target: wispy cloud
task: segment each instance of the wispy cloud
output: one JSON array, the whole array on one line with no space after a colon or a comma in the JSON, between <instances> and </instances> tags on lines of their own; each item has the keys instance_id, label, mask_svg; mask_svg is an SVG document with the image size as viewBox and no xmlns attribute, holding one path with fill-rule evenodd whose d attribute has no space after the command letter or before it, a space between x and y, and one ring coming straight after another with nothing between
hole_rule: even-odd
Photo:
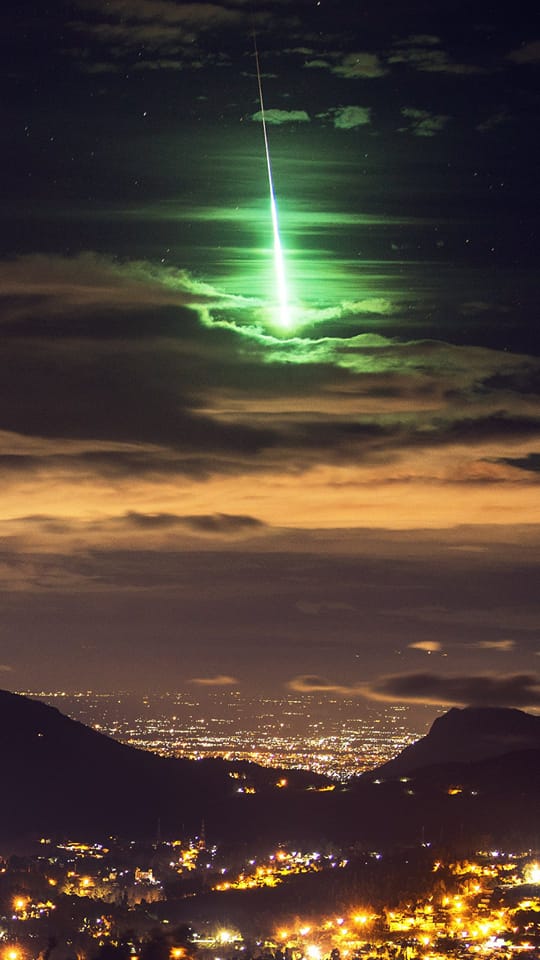
<instances>
[{"instance_id":1,"label":"wispy cloud","mask_svg":"<svg viewBox=\"0 0 540 960\"><path fill-rule=\"evenodd\" d=\"M337 76L349 79L375 79L383 76L388 72L379 55L371 52L361 51L345 54L334 52L327 52L321 57L313 58L304 62L304 67L311 69L326 69Z\"/></svg>"},{"instance_id":2,"label":"wispy cloud","mask_svg":"<svg viewBox=\"0 0 540 960\"><path fill-rule=\"evenodd\" d=\"M507 59L518 64L534 64L540 62L540 40L535 40L533 41L525 42L519 47L511 51L507 55Z\"/></svg>"},{"instance_id":3,"label":"wispy cloud","mask_svg":"<svg viewBox=\"0 0 540 960\"><path fill-rule=\"evenodd\" d=\"M264 117L267 124L274 125L280 125L294 123L305 123L311 121L308 113L304 110L286 110L275 108L270 108L264 110ZM263 113L259 110L251 116L251 120L257 122L262 122L263 117Z\"/></svg>"},{"instance_id":4,"label":"wispy cloud","mask_svg":"<svg viewBox=\"0 0 540 960\"><path fill-rule=\"evenodd\" d=\"M331 119L335 128L345 130L356 129L360 127L371 125L371 107L352 105L335 107L316 115L322 119Z\"/></svg>"},{"instance_id":5,"label":"wispy cloud","mask_svg":"<svg viewBox=\"0 0 540 960\"><path fill-rule=\"evenodd\" d=\"M481 65L476 63L465 63L454 60L448 52L441 47L441 42L438 37L431 35L416 35L397 41L394 45L394 50L387 56L388 64L405 64L419 72L432 73L440 73L456 75L471 75L485 72L485 68Z\"/></svg>"},{"instance_id":6,"label":"wispy cloud","mask_svg":"<svg viewBox=\"0 0 540 960\"><path fill-rule=\"evenodd\" d=\"M515 649L516 645L515 641L511 639L503 639L499 640L490 640L478 641L477 646L481 649L492 650L505 653L510 652Z\"/></svg>"},{"instance_id":7,"label":"wispy cloud","mask_svg":"<svg viewBox=\"0 0 540 960\"><path fill-rule=\"evenodd\" d=\"M400 110L402 115L408 122L407 126L399 128L399 132L407 132L419 137L434 137L444 129L451 118L450 116L441 114L434 114L422 109L410 107L405 107Z\"/></svg>"},{"instance_id":8,"label":"wispy cloud","mask_svg":"<svg viewBox=\"0 0 540 960\"><path fill-rule=\"evenodd\" d=\"M204 687L220 687L237 686L239 683L238 679L232 676L223 674L218 674L220 675L201 677L195 677L190 680L191 683Z\"/></svg>"},{"instance_id":9,"label":"wispy cloud","mask_svg":"<svg viewBox=\"0 0 540 960\"><path fill-rule=\"evenodd\" d=\"M361 695L363 689L359 686L350 686L346 684L341 684L323 677L316 675L305 674L292 677L287 684L289 689L299 693L335 693L345 695Z\"/></svg>"}]
</instances>

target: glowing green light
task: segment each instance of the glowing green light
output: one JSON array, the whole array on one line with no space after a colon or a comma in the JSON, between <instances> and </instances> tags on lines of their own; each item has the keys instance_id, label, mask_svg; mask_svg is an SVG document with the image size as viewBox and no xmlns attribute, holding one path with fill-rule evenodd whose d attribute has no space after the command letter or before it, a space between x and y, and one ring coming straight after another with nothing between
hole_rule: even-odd
<instances>
[{"instance_id":1,"label":"glowing green light","mask_svg":"<svg viewBox=\"0 0 540 960\"><path fill-rule=\"evenodd\" d=\"M264 139L270 198L271 213L274 242L274 265L276 281L279 319L279 325L286 330L290 327L290 315L288 303L284 258L279 229L278 211L275 196L267 130L260 69L257 47L254 36L255 55L263 132Z\"/></svg>"},{"instance_id":2,"label":"glowing green light","mask_svg":"<svg viewBox=\"0 0 540 960\"><path fill-rule=\"evenodd\" d=\"M275 197L272 192L271 199L271 207L274 241L274 261L277 289L277 295L279 310L279 319L280 325L284 328L290 327L290 316L288 302L284 259L279 230L279 226L277 208Z\"/></svg>"}]
</instances>

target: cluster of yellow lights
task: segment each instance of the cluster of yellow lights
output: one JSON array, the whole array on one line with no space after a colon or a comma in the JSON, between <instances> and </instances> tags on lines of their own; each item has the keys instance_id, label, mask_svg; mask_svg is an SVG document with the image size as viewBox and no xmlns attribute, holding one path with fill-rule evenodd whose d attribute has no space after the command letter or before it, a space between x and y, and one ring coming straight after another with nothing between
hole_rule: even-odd
<instances>
[{"instance_id":1,"label":"cluster of yellow lights","mask_svg":"<svg viewBox=\"0 0 540 960\"><path fill-rule=\"evenodd\" d=\"M525 870L525 878L529 883L536 884L540 884L540 865L536 863L530 863Z\"/></svg>"},{"instance_id":2,"label":"cluster of yellow lights","mask_svg":"<svg viewBox=\"0 0 540 960\"><path fill-rule=\"evenodd\" d=\"M278 850L267 863L254 866L251 872L242 872L236 878L220 882L212 888L217 891L227 891L233 889L252 889L256 887L273 887L280 883L286 878L296 874L321 871L323 867L318 854L314 857L293 855L283 850Z\"/></svg>"},{"instance_id":3,"label":"cluster of yellow lights","mask_svg":"<svg viewBox=\"0 0 540 960\"><path fill-rule=\"evenodd\" d=\"M354 911L346 917L336 917L307 924L299 921L293 930L279 930L276 940L284 946L300 949L307 960L319 960L334 948L339 948L342 958L356 953L361 944L381 937L380 931L375 933L375 922L379 921L385 931L384 938L394 934L413 938L419 945L429 949L424 957L438 958L440 954L432 952L438 936L453 938L457 943L472 941L476 952L490 950L495 941L510 937L514 948L518 952L529 947L528 941L514 940L520 928L516 925L515 914L524 910L536 913L540 924L540 897L522 900L511 907L491 907L486 896L492 888L489 881L515 873L509 882L518 884L524 880L533 884L540 883L540 864L530 862L521 873L515 863L481 864L466 861L458 864L448 864L449 871L456 879L463 878L458 893L437 898L431 896L406 908L384 911L378 914L369 908ZM433 870L440 870L444 865L437 861ZM481 883L479 876L489 884Z\"/></svg>"},{"instance_id":4,"label":"cluster of yellow lights","mask_svg":"<svg viewBox=\"0 0 540 960\"><path fill-rule=\"evenodd\" d=\"M342 959L352 957L367 943L390 941L395 933L395 942L403 943L403 937L414 940L419 948L418 956L431 960L438 960L437 941L439 937L452 938L458 949L470 943L473 954L485 955L496 941L507 943L511 954L527 948L528 931L518 913L525 911L532 914L531 929L540 926L540 896L529 895L510 906L492 905L489 895L498 883L519 889L521 883L540 884L540 863L534 862L522 863L494 855L481 862L466 860L454 863L434 862L433 871L451 877L454 890L441 896L433 894L406 906L377 912L367 904L358 905L344 915L298 920L291 929L279 929L275 942L300 953L307 960L321 960L333 949L339 949ZM242 874L235 880L220 885L215 889L246 888L251 886L274 885L291 874L323 869L320 853L302 854L278 849L265 863L254 864L251 873ZM54 906L51 902L34 902L30 896L20 893L11 900L17 926ZM113 937L110 918L101 917L84 928L95 938ZM213 947L233 945L242 940L240 932L220 928L211 939ZM0 960L25 960L25 949L18 942L3 945ZM96 880L70 872L71 880L82 889L93 891ZM169 952L169 960L189 960L185 946L173 945ZM197 854L199 848L192 844L184 849L178 844L179 861Z\"/></svg>"}]
</instances>

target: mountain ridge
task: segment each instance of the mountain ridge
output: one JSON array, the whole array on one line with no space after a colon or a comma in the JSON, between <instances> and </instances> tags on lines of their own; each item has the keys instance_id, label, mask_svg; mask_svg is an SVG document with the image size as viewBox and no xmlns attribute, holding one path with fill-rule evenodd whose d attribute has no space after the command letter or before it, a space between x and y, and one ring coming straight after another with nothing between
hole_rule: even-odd
<instances>
[{"instance_id":1,"label":"mountain ridge","mask_svg":"<svg viewBox=\"0 0 540 960\"><path fill-rule=\"evenodd\" d=\"M499 707L454 707L436 719L427 734L401 751L396 757L365 774L368 778L406 775L424 767L442 763L465 762L477 762L515 752L540 749L540 717L515 708Z\"/></svg>"}]
</instances>

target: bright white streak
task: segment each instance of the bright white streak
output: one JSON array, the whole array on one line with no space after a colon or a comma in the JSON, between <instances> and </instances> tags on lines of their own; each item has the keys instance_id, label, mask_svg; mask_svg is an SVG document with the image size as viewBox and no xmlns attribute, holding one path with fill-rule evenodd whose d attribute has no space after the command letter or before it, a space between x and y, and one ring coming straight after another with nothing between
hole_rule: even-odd
<instances>
[{"instance_id":1,"label":"bright white streak","mask_svg":"<svg viewBox=\"0 0 540 960\"><path fill-rule=\"evenodd\" d=\"M280 324L285 328L290 327L290 322L283 251L280 238L277 205L274 190L273 179L267 131L265 113L259 58L255 35L254 36L254 45L261 115L265 148L269 187L271 213L274 242L274 261L279 309Z\"/></svg>"}]
</instances>

